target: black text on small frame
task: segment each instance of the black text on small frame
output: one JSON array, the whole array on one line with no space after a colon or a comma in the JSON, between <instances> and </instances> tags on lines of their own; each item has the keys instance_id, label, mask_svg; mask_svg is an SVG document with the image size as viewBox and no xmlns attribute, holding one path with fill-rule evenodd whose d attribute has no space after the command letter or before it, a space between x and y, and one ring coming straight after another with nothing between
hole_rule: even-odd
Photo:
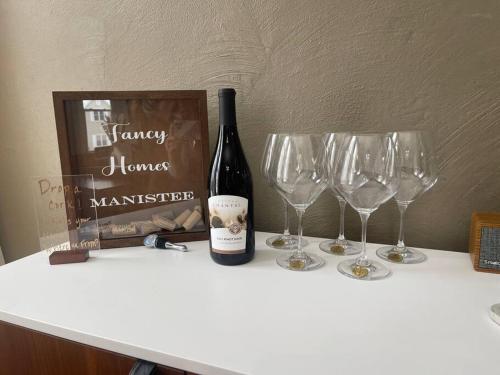
<instances>
[{"instance_id":1,"label":"black text on small frame","mask_svg":"<svg viewBox=\"0 0 500 375\"><path fill-rule=\"evenodd\" d=\"M206 189L208 165L207 91L194 91L77 92L53 92L54 104L62 174L67 175L92 174L94 182L95 198L81 204L81 209L97 209L101 248L121 247L140 245L145 235L156 232L172 241L204 240L208 238L207 195Z\"/></svg>"}]
</instances>

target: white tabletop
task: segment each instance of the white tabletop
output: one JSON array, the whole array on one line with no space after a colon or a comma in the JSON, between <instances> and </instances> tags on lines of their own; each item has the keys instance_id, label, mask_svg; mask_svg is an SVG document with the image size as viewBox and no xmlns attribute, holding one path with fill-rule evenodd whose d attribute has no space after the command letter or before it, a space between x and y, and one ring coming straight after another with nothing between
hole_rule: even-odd
<instances>
[{"instance_id":1,"label":"white tabletop","mask_svg":"<svg viewBox=\"0 0 500 375\"><path fill-rule=\"evenodd\" d=\"M253 262L242 266L226 267L216 264L209 258L207 241L188 243L190 253L146 249L142 247L105 250L95 253L87 263L49 266L46 253L38 253L0 268L0 320L157 363L203 374L406 374L497 374L500 370L500 327L488 318L489 305L500 302L500 275L474 272L468 254L426 250L428 262L417 265L389 265L394 274L386 280L367 282L350 279L337 272L336 265L343 258L325 254L318 250L319 239L310 238L308 249L325 257L328 265L319 270L303 273L283 270L275 264L275 256L280 252L266 248L264 241L268 234L257 232L257 252ZM370 245L369 253L373 256L377 245Z\"/></svg>"}]
</instances>

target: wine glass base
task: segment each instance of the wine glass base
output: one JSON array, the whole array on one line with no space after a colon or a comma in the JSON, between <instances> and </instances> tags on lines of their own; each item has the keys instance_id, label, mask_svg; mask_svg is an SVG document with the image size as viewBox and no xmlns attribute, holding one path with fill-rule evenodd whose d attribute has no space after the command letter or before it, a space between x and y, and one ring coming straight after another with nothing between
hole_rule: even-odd
<instances>
[{"instance_id":1,"label":"wine glass base","mask_svg":"<svg viewBox=\"0 0 500 375\"><path fill-rule=\"evenodd\" d=\"M355 246L353 242L345 240L337 239L327 240L323 241L319 244L319 248L323 251L329 254L337 255L342 256L350 256L359 254L361 251L361 249Z\"/></svg>"},{"instance_id":2,"label":"wine glass base","mask_svg":"<svg viewBox=\"0 0 500 375\"><path fill-rule=\"evenodd\" d=\"M298 237L294 235L288 235L280 234L282 235L277 235L270 237L266 239L266 245L270 247L275 249L290 250L294 250L298 248ZM302 246L304 247L308 245L308 241L302 237Z\"/></svg>"},{"instance_id":3,"label":"wine glass base","mask_svg":"<svg viewBox=\"0 0 500 375\"><path fill-rule=\"evenodd\" d=\"M301 257L294 254L284 254L280 256L276 259L277 264L283 268L294 271L309 271L317 269L321 267L325 264L325 260L322 258L316 255L304 252Z\"/></svg>"},{"instance_id":4,"label":"wine glass base","mask_svg":"<svg viewBox=\"0 0 500 375\"><path fill-rule=\"evenodd\" d=\"M380 263L372 260L368 260L366 266L357 265L357 259L348 259L338 264L337 268L339 272L346 276L359 280L366 280L366 281L383 279L391 275L391 271L386 267Z\"/></svg>"},{"instance_id":5,"label":"wine glass base","mask_svg":"<svg viewBox=\"0 0 500 375\"><path fill-rule=\"evenodd\" d=\"M425 254L415 249L406 247L404 252L398 250L397 246L386 246L381 248L377 249L376 254L382 259L390 262L402 264L416 264L424 262L428 258Z\"/></svg>"}]
</instances>

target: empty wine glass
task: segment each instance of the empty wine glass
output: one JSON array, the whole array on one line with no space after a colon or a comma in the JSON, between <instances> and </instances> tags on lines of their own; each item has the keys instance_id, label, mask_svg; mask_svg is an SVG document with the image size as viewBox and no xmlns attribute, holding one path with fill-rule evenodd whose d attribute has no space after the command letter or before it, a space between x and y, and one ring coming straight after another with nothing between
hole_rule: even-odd
<instances>
[{"instance_id":1,"label":"empty wine glass","mask_svg":"<svg viewBox=\"0 0 500 375\"><path fill-rule=\"evenodd\" d=\"M383 265L378 262L368 259L366 253L366 242L367 222L370 215L382 204L386 202L396 194L400 181L397 152L390 136L386 134L353 134L347 136L341 148L338 162L334 170L334 180L335 186L345 199L360 215L362 226L362 238L361 255L355 259L349 259L338 264L338 269L343 275L362 280L373 280L385 278L390 275L391 271Z\"/></svg>"},{"instance_id":2,"label":"empty wine glass","mask_svg":"<svg viewBox=\"0 0 500 375\"><path fill-rule=\"evenodd\" d=\"M266 244L270 247L277 249L282 249L289 250L296 249L298 245L298 237L290 234L289 229L289 220L288 209L289 205L285 198L281 197L283 202L284 210L285 227L283 233L283 234L273 236L266 239ZM281 134L276 134L268 134L261 162L261 173L268 185L275 189L276 188L269 174L272 161L275 156L276 146L280 144L280 137L284 136ZM307 246L307 240L302 239L302 245Z\"/></svg>"},{"instance_id":3,"label":"empty wine glass","mask_svg":"<svg viewBox=\"0 0 500 375\"><path fill-rule=\"evenodd\" d=\"M323 241L318 245L322 251L332 254L339 255L354 255L358 254L362 251L359 247L355 247L353 243L345 239L344 232L344 216L346 204L346 200L342 196L335 187L333 171L338 159L340 149L346 137L350 133L327 133L324 137L326 152L327 180L327 184L331 191L338 201L340 209L339 228L339 233L338 238Z\"/></svg>"},{"instance_id":4,"label":"empty wine glass","mask_svg":"<svg viewBox=\"0 0 500 375\"><path fill-rule=\"evenodd\" d=\"M298 248L290 254L284 254L277 258L277 263L284 268L297 271L306 271L316 269L324 265L325 261L321 257L303 251L302 232L302 218L305 211L319 196L326 187L326 173L324 160L325 154L325 148L321 135L305 134L291 134L279 137L276 152L270 167L270 176L278 191L297 212L298 220Z\"/></svg>"},{"instance_id":5,"label":"empty wine glass","mask_svg":"<svg viewBox=\"0 0 500 375\"><path fill-rule=\"evenodd\" d=\"M401 177L401 183L398 191L394 198L397 203L400 214L400 220L399 237L397 245L393 246L386 246L378 249L377 254L380 258L397 263L409 264L420 263L426 260L426 255L415 249L406 247L404 240L404 215L409 204L419 197L433 186L437 181L438 177L434 151L431 138L428 133L420 131L403 131L392 133L392 138L397 150L399 154L400 162L399 166Z\"/></svg>"}]
</instances>

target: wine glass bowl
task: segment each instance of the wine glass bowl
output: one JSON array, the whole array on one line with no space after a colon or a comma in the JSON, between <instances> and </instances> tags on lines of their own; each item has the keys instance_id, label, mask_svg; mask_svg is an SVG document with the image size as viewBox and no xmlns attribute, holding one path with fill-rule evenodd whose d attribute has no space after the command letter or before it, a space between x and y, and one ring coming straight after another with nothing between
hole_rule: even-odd
<instances>
[{"instance_id":1,"label":"wine glass bowl","mask_svg":"<svg viewBox=\"0 0 500 375\"><path fill-rule=\"evenodd\" d=\"M275 165L273 179L278 191L289 203L292 206L298 210L305 210L309 205L313 203L325 188L326 178L326 173L324 163L324 146L320 136L312 134L294 134L284 136L278 147L279 147L278 159Z\"/></svg>"},{"instance_id":2,"label":"wine glass bowl","mask_svg":"<svg viewBox=\"0 0 500 375\"><path fill-rule=\"evenodd\" d=\"M271 168L272 163L275 159L277 147L280 144L283 134L270 133L267 137L260 167L261 174L264 178L266 182L271 188L276 189L275 185L272 180L269 173ZM285 227L282 234L272 236L266 239L267 246L277 249L288 250L296 249L298 245L298 240L297 236L291 235L289 231L289 220L288 209L289 205L285 198L282 198L284 210L284 217ZM303 239L303 246L307 246L307 241Z\"/></svg>"},{"instance_id":3,"label":"wine glass bowl","mask_svg":"<svg viewBox=\"0 0 500 375\"><path fill-rule=\"evenodd\" d=\"M377 255L382 259L396 263L411 264L420 263L426 260L426 255L415 249L407 247L404 242L404 216L408 206L410 204L417 199L434 185L438 180L437 165L432 140L429 133L421 131L403 131L392 133L392 138L400 157L400 162L399 166L401 178L401 183L398 192L394 197L398 206L400 214L400 226L398 243L393 246L386 246L377 250Z\"/></svg>"},{"instance_id":4,"label":"wine glass bowl","mask_svg":"<svg viewBox=\"0 0 500 375\"><path fill-rule=\"evenodd\" d=\"M325 147L321 136L312 134L291 134L280 137L278 142L276 156L271 164L270 175L274 185L283 198L296 210L298 218L298 247L291 255L286 254L277 258L277 263L284 268L299 271L306 271L318 268L324 264L324 260L320 257L303 251L302 232L302 217L307 208L316 200L326 187L326 180L327 176L324 162L325 154Z\"/></svg>"},{"instance_id":5,"label":"wine glass bowl","mask_svg":"<svg viewBox=\"0 0 500 375\"><path fill-rule=\"evenodd\" d=\"M341 148L339 159L335 166L330 166L333 170L334 185L343 197L360 215L362 226L361 255L355 259L349 259L338 264L338 270L343 274L349 277L361 280L374 280L390 276L390 270L380 263L369 259L366 254L366 235L368 218L380 205L388 201L397 193L400 182L400 172L398 164L398 155L393 141L388 134L350 134L344 141Z\"/></svg>"}]
</instances>

